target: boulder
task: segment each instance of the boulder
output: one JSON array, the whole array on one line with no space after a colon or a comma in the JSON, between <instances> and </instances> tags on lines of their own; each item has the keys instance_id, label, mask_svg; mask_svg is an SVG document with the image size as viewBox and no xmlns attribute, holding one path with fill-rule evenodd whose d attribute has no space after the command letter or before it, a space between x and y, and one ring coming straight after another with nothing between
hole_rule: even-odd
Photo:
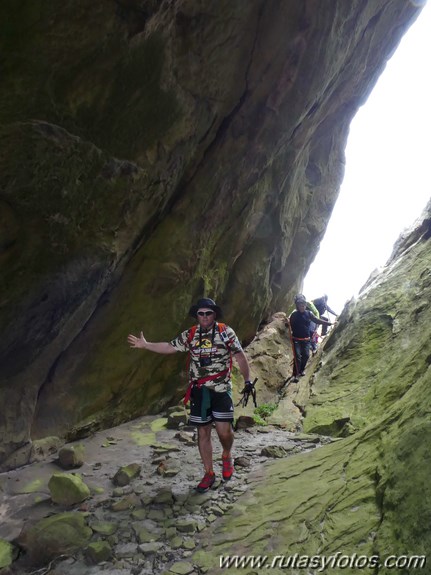
<instances>
[{"instance_id":1,"label":"boulder","mask_svg":"<svg viewBox=\"0 0 431 575\"><path fill-rule=\"evenodd\" d=\"M138 477L141 471L142 466L137 463L133 463L126 466L121 467L116 473L111 481L116 485L121 487L128 485L134 478Z\"/></svg>"},{"instance_id":2,"label":"boulder","mask_svg":"<svg viewBox=\"0 0 431 575\"><path fill-rule=\"evenodd\" d=\"M82 466L84 462L84 458L85 448L81 443L77 445L71 445L63 447L59 452L58 457L58 463L62 468L66 469L77 468Z\"/></svg>"},{"instance_id":3,"label":"boulder","mask_svg":"<svg viewBox=\"0 0 431 575\"><path fill-rule=\"evenodd\" d=\"M58 514L44 519L31 526L25 526L18 537L17 542L25 551L27 560L31 565L38 566L42 565L63 554L71 554L86 546L92 534L92 530L87 525L83 516L77 512L69 512Z\"/></svg>"},{"instance_id":4,"label":"boulder","mask_svg":"<svg viewBox=\"0 0 431 575\"><path fill-rule=\"evenodd\" d=\"M55 473L50 479L48 483L48 487L50 491L52 500L55 503L65 506L71 506L81 502L88 498L90 495L90 488L83 482L82 478L78 475L62 473Z\"/></svg>"}]
</instances>

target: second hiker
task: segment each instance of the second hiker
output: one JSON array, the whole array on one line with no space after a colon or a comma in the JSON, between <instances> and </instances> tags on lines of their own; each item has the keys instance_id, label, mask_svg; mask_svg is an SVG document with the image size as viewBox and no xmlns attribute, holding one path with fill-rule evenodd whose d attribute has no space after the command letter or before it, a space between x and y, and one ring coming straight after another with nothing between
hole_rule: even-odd
<instances>
[{"instance_id":1,"label":"second hiker","mask_svg":"<svg viewBox=\"0 0 431 575\"><path fill-rule=\"evenodd\" d=\"M331 309L328 304L328 297L325 293L322 297L314 299L312 303L313 303L315 307L318 311L320 318L325 319L323 320L329 321L329 318L324 315L327 312L335 316L335 320L338 314ZM322 325L322 332L321 334L323 338L327 333L327 325Z\"/></svg>"},{"instance_id":2,"label":"second hiker","mask_svg":"<svg viewBox=\"0 0 431 575\"><path fill-rule=\"evenodd\" d=\"M295 299L296 310L292 312L286 323L289 327L293 345L293 368L292 381L297 382L299 376L303 376L305 368L309 358L311 342L310 333L310 323L325 325L333 325L329 321L316 317L312 312L306 309L307 302L305 298L302 294L298 294Z\"/></svg>"}]
</instances>

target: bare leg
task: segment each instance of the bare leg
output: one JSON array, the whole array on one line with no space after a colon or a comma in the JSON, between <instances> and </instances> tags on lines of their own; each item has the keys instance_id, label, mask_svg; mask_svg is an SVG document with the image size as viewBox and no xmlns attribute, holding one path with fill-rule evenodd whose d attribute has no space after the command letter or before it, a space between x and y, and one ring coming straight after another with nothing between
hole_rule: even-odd
<instances>
[{"instance_id":1,"label":"bare leg","mask_svg":"<svg viewBox=\"0 0 431 575\"><path fill-rule=\"evenodd\" d=\"M231 422L215 422L216 431L218 435L223 451L223 456L226 457L230 456L231 451L234 439L234 434L232 428Z\"/></svg>"},{"instance_id":2,"label":"bare leg","mask_svg":"<svg viewBox=\"0 0 431 575\"><path fill-rule=\"evenodd\" d=\"M212 423L202 426L198 426L197 430L198 432L198 445L199 451L204 467L206 473L213 472L213 452L211 439L211 435Z\"/></svg>"}]
</instances>

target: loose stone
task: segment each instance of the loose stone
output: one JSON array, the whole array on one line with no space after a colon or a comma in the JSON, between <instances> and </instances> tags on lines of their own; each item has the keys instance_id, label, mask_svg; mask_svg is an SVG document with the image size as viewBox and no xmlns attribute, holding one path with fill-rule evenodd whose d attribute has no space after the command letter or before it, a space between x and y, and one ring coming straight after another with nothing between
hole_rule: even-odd
<instances>
[{"instance_id":1,"label":"loose stone","mask_svg":"<svg viewBox=\"0 0 431 575\"><path fill-rule=\"evenodd\" d=\"M177 575L188 575L192 573L193 573L194 569L193 565L191 563L187 562L179 561L181 562L176 562L169 568L169 572L173 573Z\"/></svg>"},{"instance_id":2,"label":"loose stone","mask_svg":"<svg viewBox=\"0 0 431 575\"><path fill-rule=\"evenodd\" d=\"M112 557L112 549L107 541L98 541L90 543L84 551L84 556L87 562L91 564L97 564L105 561L109 561Z\"/></svg>"},{"instance_id":3,"label":"loose stone","mask_svg":"<svg viewBox=\"0 0 431 575\"><path fill-rule=\"evenodd\" d=\"M192 519L182 519L184 520L179 520L176 525L176 527L179 532L186 533L191 533L195 531L197 526L197 524L196 520Z\"/></svg>"},{"instance_id":4,"label":"loose stone","mask_svg":"<svg viewBox=\"0 0 431 575\"><path fill-rule=\"evenodd\" d=\"M77 468L82 466L84 462L84 457L85 449L84 445L80 444L75 446L66 446L60 449L58 456L58 464L64 469L68 469Z\"/></svg>"},{"instance_id":5,"label":"loose stone","mask_svg":"<svg viewBox=\"0 0 431 575\"><path fill-rule=\"evenodd\" d=\"M118 545L115 550L115 556L118 558L127 558L132 557L137 554L138 549L138 545L134 543L124 543L119 545Z\"/></svg>"},{"instance_id":6,"label":"loose stone","mask_svg":"<svg viewBox=\"0 0 431 575\"><path fill-rule=\"evenodd\" d=\"M164 545L160 542L152 542L148 543L144 543L138 546L140 552L141 551L144 555L148 555L157 553L163 546Z\"/></svg>"},{"instance_id":7,"label":"loose stone","mask_svg":"<svg viewBox=\"0 0 431 575\"><path fill-rule=\"evenodd\" d=\"M133 463L126 466L120 468L114 476L112 480L115 485L120 486L124 486L129 484L132 479L136 478L140 474L141 470L141 466L137 463Z\"/></svg>"},{"instance_id":8,"label":"loose stone","mask_svg":"<svg viewBox=\"0 0 431 575\"><path fill-rule=\"evenodd\" d=\"M93 531L102 535L108 536L114 534L117 530L118 529L118 525L114 523L108 522L94 522L89 524L90 527Z\"/></svg>"}]
</instances>

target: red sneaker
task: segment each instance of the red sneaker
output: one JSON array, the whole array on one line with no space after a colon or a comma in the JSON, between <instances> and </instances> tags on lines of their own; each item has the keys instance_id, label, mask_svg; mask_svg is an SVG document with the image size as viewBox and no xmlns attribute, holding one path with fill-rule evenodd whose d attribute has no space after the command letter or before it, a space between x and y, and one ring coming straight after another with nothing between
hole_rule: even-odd
<instances>
[{"instance_id":1,"label":"red sneaker","mask_svg":"<svg viewBox=\"0 0 431 575\"><path fill-rule=\"evenodd\" d=\"M224 480L226 481L230 480L233 474L234 470L233 461L231 457L232 456L223 456L222 454L222 475Z\"/></svg>"},{"instance_id":2,"label":"red sneaker","mask_svg":"<svg viewBox=\"0 0 431 575\"><path fill-rule=\"evenodd\" d=\"M196 489L199 493L203 493L209 490L214 483L215 481L215 476L214 472L207 472L202 479L196 488Z\"/></svg>"}]
</instances>

